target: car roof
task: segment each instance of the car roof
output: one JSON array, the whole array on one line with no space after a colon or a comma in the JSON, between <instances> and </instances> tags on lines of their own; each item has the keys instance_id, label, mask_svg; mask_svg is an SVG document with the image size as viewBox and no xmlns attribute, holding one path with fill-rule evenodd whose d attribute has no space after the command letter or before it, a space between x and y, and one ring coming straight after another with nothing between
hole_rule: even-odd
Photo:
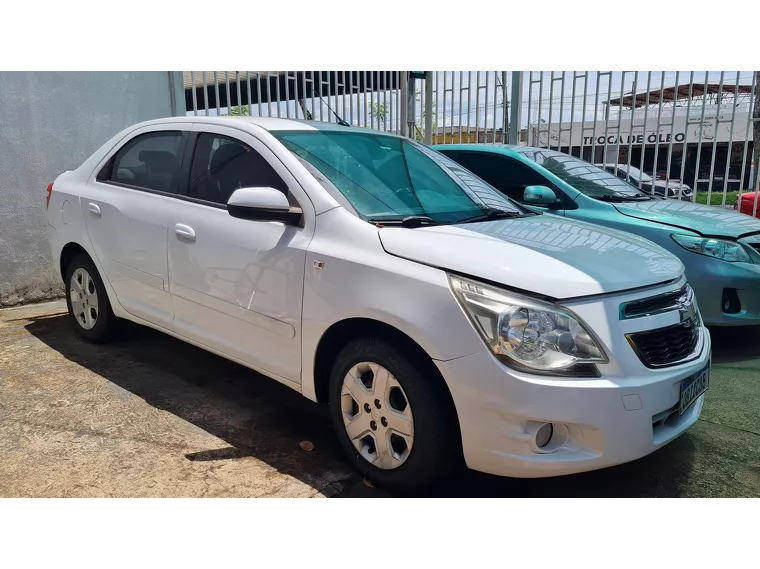
<instances>
[{"instance_id":1,"label":"car roof","mask_svg":"<svg viewBox=\"0 0 760 569\"><path fill-rule=\"evenodd\" d=\"M438 144L432 145L433 149L442 150L448 149L453 150L483 151L506 154L519 154L521 149L530 150L541 150L537 148L497 143L474 143L470 144L464 143L453 144Z\"/></svg>"},{"instance_id":2,"label":"car roof","mask_svg":"<svg viewBox=\"0 0 760 569\"><path fill-rule=\"evenodd\" d=\"M368 128L343 126L336 123L273 117L222 116L181 116L179 117L169 117L142 122L135 126L148 126L164 124L191 123L199 124L203 123L224 126L229 126L231 120L239 124L243 123L253 125L268 131L286 131L301 130L305 131L330 130L368 133ZM372 130L371 133L396 137L397 135L387 132Z\"/></svg>"}]
</instances>

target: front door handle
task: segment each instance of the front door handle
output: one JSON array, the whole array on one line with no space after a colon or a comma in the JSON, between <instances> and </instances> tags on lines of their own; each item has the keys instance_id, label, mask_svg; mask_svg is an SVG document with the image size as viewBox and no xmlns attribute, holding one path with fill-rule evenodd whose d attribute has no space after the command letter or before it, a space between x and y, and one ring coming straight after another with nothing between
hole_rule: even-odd
<instances>
[{"instance_id":1,"label":"front door handle","mask_svg":"<svg viewBox=\"0 0 760 569\"><path fill-rule=\"evenodd\" d=\"M89 203L88 206L88 210L93 216L100 217L101 215L101 210L99 206L97 204L93 203Z\"/></svg>"},{"instance_id":2,"label":"front door handle","mask_svg":"<svg viewBox=\"0 0 760 569\"><path fill-rule=\"evenodd\" d=\"M177 236L187 240L195 241L196 235L194 230L189 226L182 224L175 224L175 233Z\"/></svg>"}]
</instances>

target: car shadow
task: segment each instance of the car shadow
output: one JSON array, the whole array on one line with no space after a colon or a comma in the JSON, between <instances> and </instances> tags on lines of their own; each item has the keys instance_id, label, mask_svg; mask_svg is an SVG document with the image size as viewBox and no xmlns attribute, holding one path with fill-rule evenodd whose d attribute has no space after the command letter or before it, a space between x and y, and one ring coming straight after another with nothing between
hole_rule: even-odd
<instances>
[{"instance_id":1,"label":"car shadow","mask_svg":"<svg viewBox=\"0 0 760 569\"><path fill-rule=\"evenodd\" d=\"M84 367L143 399L152 406L173 414L223 440L229 446L186 454L186 460L201 461L235 460L251 456L322 491L327 473L347 472L340 480L339 497L380 497L389 495L369 485L350 470L341 453L325 407L311 402L296 392L251 370L154 330L126 322L118 341L102 345L87 344L74 333L65 315L55 315L31 320L25 327L30 333L66 358ZM695 442L687 433L662 449L636 462L588 473L545 479L506 479L463 469L451 479L427 489L420 496L458 497L605 497L680 496L690 475ZM298 445L304 439L314 444L314 452L304 452Z\"/></svg>"},{"instance_id":2,"label":"car shadow","mask_svg":"<svg viewBox=\"0 0 760 569\"><path fill-rule=\"evenodd\" d=\"M221 461L255 457L282 473L292 476L321 491L325 489L325 480L342 480L348 477L356 478L343 460L325 408L308 400L293 390L240 365L149 328L124 322L117 339L106 344L88 344L74 332L66 314L32 319L25 327L28 332L68 359L141 398L153 407L172 414L225 441L226 445L186 454L185 459L193 461ZM314 450L308 453L298 446L302 440L314 444ZM357 482L348 478L345 484Z\"/></svg>"}]
</instances>

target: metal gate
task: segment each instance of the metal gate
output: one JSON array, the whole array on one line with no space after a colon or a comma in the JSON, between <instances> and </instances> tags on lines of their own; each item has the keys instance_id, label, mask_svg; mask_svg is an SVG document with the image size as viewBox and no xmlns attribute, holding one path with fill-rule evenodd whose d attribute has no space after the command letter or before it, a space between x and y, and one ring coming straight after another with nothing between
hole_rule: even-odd
<instances>
[{"instance_id":1,"label":"metal gate","mask_svg":"<svg viewBox=\"0 0 760 569\"><path fill-rule=\"evenodd\" d=\"M429 71L184 71L185 93L188 114L268 116L326 121L398 133L429 143L501 143L524 144L570 153L601 166L641 188L664 187L664 196L726 207L741 203L741 193L758 190L757 161L758 150L752 147L753 130L760 129L760 105L753 105L758 94L756 72L723 71L717 72L589 71L585 72ZM757 193L749 213L758 214Z\"/></svg>"}]
</instances>

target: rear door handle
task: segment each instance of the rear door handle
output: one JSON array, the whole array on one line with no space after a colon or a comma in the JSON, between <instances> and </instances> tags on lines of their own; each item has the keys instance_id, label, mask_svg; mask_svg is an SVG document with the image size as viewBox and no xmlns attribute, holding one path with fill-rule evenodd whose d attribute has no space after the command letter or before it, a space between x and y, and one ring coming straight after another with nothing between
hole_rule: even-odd
<instances>
[{"instance_id":1,"label":"rear door handle","mask_svg":"<svg viewBox=\"0 0 760 569\"><path fill-rule=\"evenodd\" d=\"M195 241L196 235L194 230L189 226L182 224L175 224L175 233L177 236L190 241Z\"/></svg>"},{"instance_id":2,"label":"rear door handle","mask_svg":"<svg viewBox=\"0 0 760 569\"><path fill-rule=\"evenodd\" d=\"M99 206L97 204L93 203L89 203L88 205L88 209L90 213L94 216L100 217L101 215L101 210Z\"/></svg>"}]
</instances>

